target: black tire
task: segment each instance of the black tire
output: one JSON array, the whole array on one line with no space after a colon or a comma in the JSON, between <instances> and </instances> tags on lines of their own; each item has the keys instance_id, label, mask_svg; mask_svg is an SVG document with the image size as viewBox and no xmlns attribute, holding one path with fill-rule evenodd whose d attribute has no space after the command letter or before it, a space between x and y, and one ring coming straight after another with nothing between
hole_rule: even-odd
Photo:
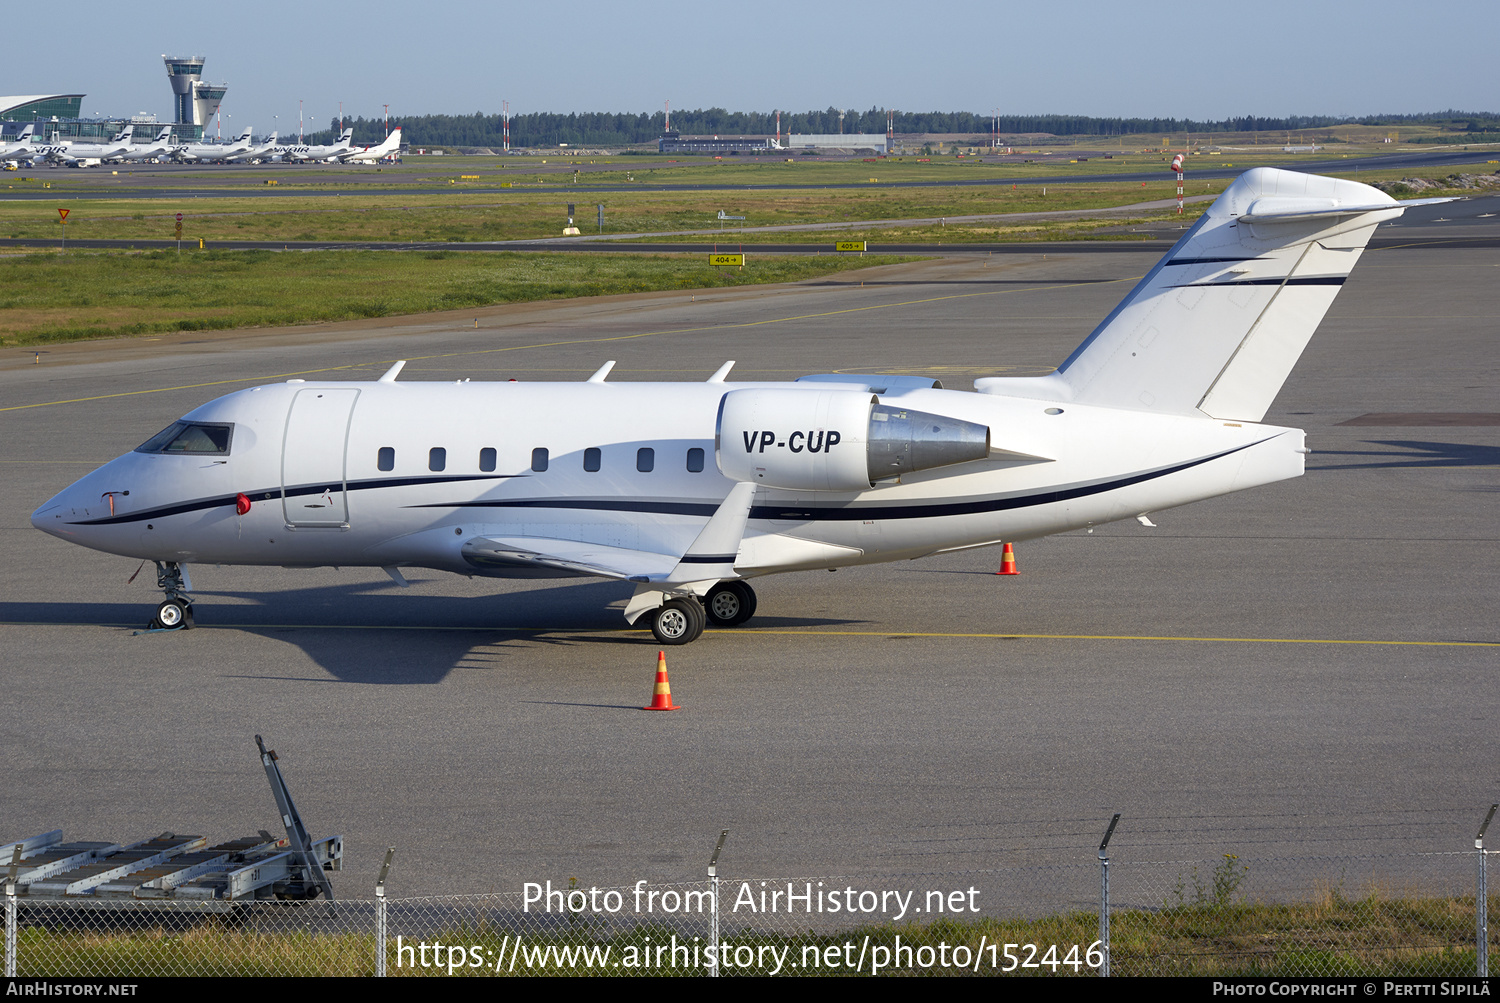
<instances>
[{"instance_id":1,"label":"black tire","mask_svg":"<svg viewBox=\"0 0 1500 1003\"><path fill-rule=\"evenodd\" d=\"M691 642L701 635L706 623L706 616L700 603L695 599L672 599L651 614L651 630L657 641L664 645L683 645Z\"/></svg>"},{"instance_id":2,"label":"black tire","mask_svg":"<svg viewBox=\"0 0 1500 1003\"><path fill-rule=\"evenodd\" d=\"M169 598L159 605L156 616L152 623L153 629L185 629L193 625L193 617L190 604L179 598Z\"/></svg>"},{"instance_id":3,"label":"black tire","mask_svg":"<svg viewBox=\"0 0 1500 1003\"><path fill-rule=\"evenodd\" d=\"M705 612L709 624L715 627L732 627L745 623L754 615L758 602L754 591L746 582L736 580L719 583L708 592L704 600Z\"/></svg>"}]
</instances>

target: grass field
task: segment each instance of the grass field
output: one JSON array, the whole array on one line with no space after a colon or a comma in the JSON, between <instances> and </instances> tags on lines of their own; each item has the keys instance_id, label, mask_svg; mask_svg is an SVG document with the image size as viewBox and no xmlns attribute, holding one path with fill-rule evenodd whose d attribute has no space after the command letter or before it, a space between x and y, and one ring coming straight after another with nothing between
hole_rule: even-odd
<instances>
[{"instance_id":1,"label":"grass field","mask_svg":"<svg viewBox=\"0 0 1500 1003\"><path fill-rule=\"evenodd\" d=\"M40 254L0 258L0 345L15 346L175 331L287 325L452 310L516 302L677 289L692 289L796 281L911 258L816 256L752 258L745 270L710 267L704 255L647 255L345 251L292 252L192 250L179 255L174 251Z\"/></svg>"},{"instance_id":2,"label":"grass field","mask_svg":"<svg viewBox=\"0 0 1500 1003\"><path fill-rule=\"evenodd\" d=\"M57 208L68 208L68 239L172 240L176 212L184 213L184 239L196 246L198 240L331 241L488 241L559 237L566 222L565 196L527 192L484 194L449 193L391 196L368 194L267 198L206 197L175 200L116 200L0 201L0 237L61 239ZM1073 184L1055 186L834 189L713 192L670 192L612 193L604 198L604 234L720 231L719 211L746 217L745 226L821 223L860 225L869 220L927 218L1046 211L1086 211L1175 197L1175 179L1156 182ZM586 235L599 232L593 205L584 205L577 223ZM1227 181L1188 182L1189 195L1221 191ZM738 240L734 223L722 228L725 240Z\"/></svg>"},{"instance_id":3,"label":"grass field","mask_svg":"<svg viewBox=\"0 0 1500 1003\"><path fill-rule=\"evenodd\" d=\"M336 169L277 168L282 184L257 198L248 193L260 172L195 172L172 175L185 194L161 199L74 199L77 192L137 184L150 169L130 169L113 176L71 171L37 171L0 177L0 237L60 240L59 208L67 208L69 239L172 240L176 213L183 213L184 252L27 254L0 258L0 344L11 346L182 330L268 326L438 311L527 300L750 283L791 281L879 263L887 259L759 258L744 272L711 269L701 258L588 255L444 255L438 252L221 252L213 244L233 240L277 242L329 241L472 242L560 237L568 200L596 199L604 205L603 233L753 246L757 242L829 244L840 239L927 244L1092 239L1131 240L1145 224L1190 223L1205 207L1190 204L1182 217L1163 210L1097 212L1174 198L1177 180L1165 171L1150 181L959 185L940 182L1027 171L1070 175L1108 165L1111 171L1162 167L1160 154L1070 165L1062 154L1020 166L945 158L859 162L715 162L654 165L648 158L617 158L608 173L573 172L552 158L445 158L445 175L400 168L430 183L431 191L393 193L344 180ZM619 180L796 186L745 189L587 193L585 179ZM826 229L744 232L716 220L719 212L745 217L744 227L821 225ZM1216 195L1231 182L1195 179L1190 170L1184 187L1188 196ZM1395 181L1417 171L1359 171L1354 160L1345 175L1365 181ZM1193 161L1238 169L1266 156L1237 153ZM598 231L592 202L584 201L577 222L586 234ZM915 187L883 187L870 179L939 181ZM1070 216L968 220L958 218L1060 212ZM1491 159L1453 170L1493 174L1497 164ZM41 200L5 200L9 188L45 194ZM520 187L493 189L498 176L513 179ZM480 174L480 180L449 183L465 173ZM239 184L245 195L213 194Z\"/></svg>"},{"instance_id":4,"label":"grass field","mask_svg":"<svg viewBox=\"0 0 1500 1003\"><path fill-rule=\"evenodd\" d=\"M338 181L339 171L281 167L282 185L252 193L244 173L178 175L186 193L174 199L73 199L78 192L119 190L82 172L35 171L42 181L5 178L0 184L49 197L39 200L6 201L0 188L0 238L61 239L57 209L69 208L68 237L143 241L172 239L176 213L183 213L184 240L329 241L498 241L559 237L566 222L566 203L579 203L577 222L585 234L676 233L707 231L737 241L736 227L824 224L850 228L848 233L830 232L826 239L898 240L870 221L1058 211L1086 212L1175 197L1176 179L1166 171L1146 182L1063 182L1041 186L998 183L968 186L941 183L943 179L1022 176L1021 168L966 161L921 164L904 161L722 164L688 164L595 173L547 175L525 174L498 157L464 158L451 175L427 177L431 191L383 193L380 187ZM1076 223L1027 221L1018 229L1003 221L967 225L967 230L899 228L899 239L940 241L1018 239L1080 229ZM1500 154L1475 153L1475 163L1442 171L1359 170L1357 157L1338 175L1367 181L1396 180L1408 174L1441 176L1451 171L1494 174ZM617 184L627 176L641 182L800 185L699 191L588 191L589 183ZM1184 186L1188 195L1216 194L1229 180L1195 178L1191 169L1200 165L1240 169L1270 158L1239 155L1195 158ZM1029 175L1074 174L1100 165L1024 165ZM868 180L905 181L920 177L938 182L918 187L883 187ZM1151 163L1125 163L1121 169L1161 168L1159 156ZM494 190L499 177L514 178L517 188ZM723 225L716 217L720 211L746 220ZM448 184L463 173L478 174L479 180ZM243 196L215 194L236 186L246 189ZM603 204L602 230L594 208Z\"/></svg>"}]
</instances>

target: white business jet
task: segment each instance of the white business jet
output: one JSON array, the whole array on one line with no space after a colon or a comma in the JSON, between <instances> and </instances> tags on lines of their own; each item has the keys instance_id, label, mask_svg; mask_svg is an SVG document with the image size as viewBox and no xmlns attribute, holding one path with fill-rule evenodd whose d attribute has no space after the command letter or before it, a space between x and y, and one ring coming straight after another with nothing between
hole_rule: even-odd
<instances>
[{"instance_id":1,"label":"white business jet","mask_svg":"<svg viewBox=\"0 0 1500 1003\"><path fill-rule=\"evenodd\" d=\"M702 384L608 383L609 363L582 383L402 383L399 362L376 382L291 381L244 390L209 402L58 494L33 513L33 525L68 542L156 563L164 599L153 622L158 628L191 624L189 563L382 567L400 584L408 566L493 577L600 576L634 584L626 621L646 619L662 644L690 643L708 625L743 624L757 605L748 580L767 574L895 561L1077 530L1296 476L1304 470L1304 432L1259 423L1378 225L1409 206L1361 183L1258 168L1243 174L1053 374L1035 378L982 378L971 393L945 390L935 380L893 375L812 375L790 383L728 383L729 362Z\"/></svg>"},{"instance_id":2,"label":"white business jet","mask_svg":"<svg viewBox=\"0 0 1500 1003\"><path fill-rule=\"evenodd\" d=\"M402 128L398 126L379 144L355 150L339 158L344 163L375 163L387 158L395 159L399 154Z\"/></svg>"}]
</instances>

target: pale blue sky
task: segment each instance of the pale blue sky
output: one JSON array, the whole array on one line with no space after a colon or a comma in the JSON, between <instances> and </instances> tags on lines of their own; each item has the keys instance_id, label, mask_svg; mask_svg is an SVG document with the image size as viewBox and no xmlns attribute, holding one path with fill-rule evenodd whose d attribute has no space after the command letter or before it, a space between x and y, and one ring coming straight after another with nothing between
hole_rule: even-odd
<instances>
[{"instance_id":1,"label":"pale blue sky","mask_svg":"<svg viewBox=\"0 0 1500 1003\"><path fill-rule=\"evenodd\" d=\"M263 0L241 4L159 0L148 7L97 0L71 0L60 5L22 4L6 14L7 55L0 67L0 94L86 91L83 114L119 116L145 111L170 119L170 92L160 55L206 55L206 78L229 83L225 129L295 131L300 97L311 128L338 114L377 116L386 102L398 121L401 114L496 112L507 98L513 111L641 111L718 106L740 110L892 107L919 110L1220 118L1233 115L1361 114L1499 108L1492 56L1466 43L1474 30L1491 31L1500 3L1487 0L1450 19L1388 0L1363 3L1284 2L1126 5L1086 0L1023 3L934 0L927 2L619 2L487 3L459 0L420 4L376 0L355 4Z\"/></svg>"}]
</instances>

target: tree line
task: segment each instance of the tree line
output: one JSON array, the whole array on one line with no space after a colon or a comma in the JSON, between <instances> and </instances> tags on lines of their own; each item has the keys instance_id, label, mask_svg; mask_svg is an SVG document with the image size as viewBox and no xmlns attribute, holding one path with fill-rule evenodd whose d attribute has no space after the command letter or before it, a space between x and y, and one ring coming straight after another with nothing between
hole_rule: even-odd
<instances>
[{"instance_id":1,"label":"tree line","mask_svg":"<svg viewBox=\"0 0 1500 1003\"><path fill-rule=\"evenodd\" d=\"M1208 121L1162 117L1113 118L1073 115L1002 115L997 118L972 112L895 112L894 127L897 134L950 133L975 135L1041 133L1063 136L1236 132L1269 132L1323 129L1341 125L1400 126L1407 124L1442 124L1457 132L1482 133L1500 128L1500 114L1450 111L1432 113L1354 117L1316 116L1263 117L1247 116ZM570 113L532 112L510 117L511 147L624 146L654 142L667 128L664 112L650 113ZM404 142L417 147L502 147L503 116L478 112L470 115L413 115L391 120L390 126L402 125ZM771 135L778 129L775 112L730 112L721 108L672 111L671 130L684 135ZM888 113L880 108L841 111L831 107L823 111L781 112L781 133L886 133ZM355 143L379 143L387 128L382 118L344 118L343 127L353 126ZM338 137L339 121L333 119L328 130L306 137L310 143L329 143Z\"/></svg>"}]
</instances>

